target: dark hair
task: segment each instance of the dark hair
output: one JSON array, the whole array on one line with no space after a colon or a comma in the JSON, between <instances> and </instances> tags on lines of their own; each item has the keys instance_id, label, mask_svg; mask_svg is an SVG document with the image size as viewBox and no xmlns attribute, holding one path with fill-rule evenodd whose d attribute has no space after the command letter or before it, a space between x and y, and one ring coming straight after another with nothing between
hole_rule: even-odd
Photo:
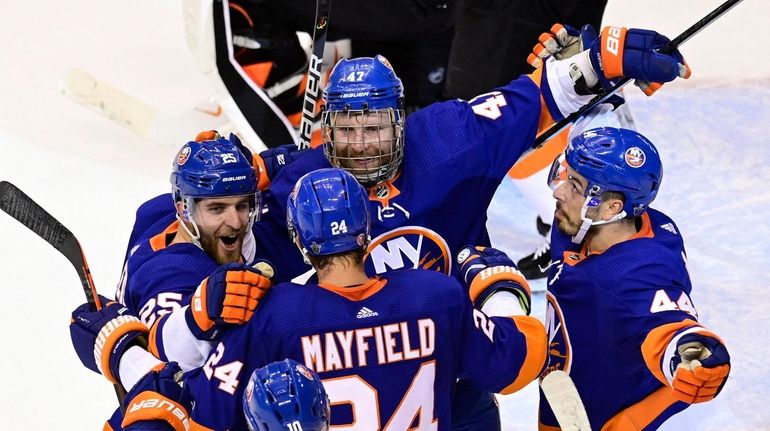
<instances>
[{"instance_id":1,"label":"dark hair","mask_svg":"<svg viewBox=\"0 0 770 431\"><path fill-rule=\"evenodd\" d=\"M313 267L318 271L323 269L339 261L340 261L345 265L349 266L358 264L362 262L366 253L366 249L364 247L342 253L314 256L308 254L308 259Z\"/></svg>"}]
</instances>

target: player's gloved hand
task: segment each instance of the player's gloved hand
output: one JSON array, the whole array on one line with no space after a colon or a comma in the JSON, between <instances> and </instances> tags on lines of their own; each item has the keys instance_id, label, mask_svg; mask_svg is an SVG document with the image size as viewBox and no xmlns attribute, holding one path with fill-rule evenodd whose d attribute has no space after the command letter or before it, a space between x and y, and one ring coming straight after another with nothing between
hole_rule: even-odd
<instances>
[{"instance_id":1,"label":"player's gloved hand","mask_svg":"<svg viewBox=\"0 0 770 431\"><path fill-rule=\"evenodd\" d=\"M670 369L673 379L671 385L677 398L688 403L698 403L711 400L720 392L725 383L730 371L730 356L724 344L716 337L698 333L690 333L681 337L677 343L677 348L670 365Z\"/></svg>"},{"instance_id":2,"label":"player's gloved hand","mask_svg":"<svg viewBox=\"0 0 770 431\"><path fill-rule=\"evenodd\" d=\"M624 76L640 81L640 86L647 95L651 95L655 91L664 83L671 81L678 77L689 78L691 72L681 53L677 49L671 54L666 54L659 52L670 40L666 37L650 30L630 29L619 27L605 27L599 38L595 39L590 48L589 53L591 64L598 77L599 84L606 90L612 89L620 78Z\"/></svg>"},{"instance_id":3,"label":"player's gloved hand","mask_svg":"<svg viewBox=\"0 0 770 431\"><path fill-rule=\"evenodd\" d=\"M163 364L163 368L149 372L133 387L124 400L125 414L121 427L126 431L167 430L169 426L175 431L184 431L189 430L189 413L192 409L193 398L189 391L181 384L183 372L175 362Z\"/></svg>"},{"instance_id":4,"label":"player's gloved hand","mask_svg":"<svg viewBox=\"0 0 770 431\"><path fill-rule=\"evenodd\" d=\"M113 383L118 383L118 370L119 362L124 352L138 341L138 337L145 336L150 330L135 316L129 313L127 308L121 304L99 295L98 299L102 305L101 310L94 310L90 304L82 304L71 313L70 332L73 345L82 363L90 370L102 374Z\"/></svg>"},{"instance_id":5,"label":"player's gloved hand","mask_svg":"<svg viewBox=\"0 0 770 431\"><path fill-rule=\"evenodd\" d=\"M213 341L220 339L227 326L246 323L252 316L254 311L271 286L271 281L257 268L237 263L221 265L198 286L185 313L187 324L194 336L200 340Z\"/></svg>"},{"instance_id":6,"label":"player's gloved hand","mask_svg":"<svg viewBox=\"0 0 770 431\"><path fill-rule=\"evenodd\" d=\"M310 149L298 149L295 144L289 144L267 149L259 153L254 159L255 165L259 164L261 171L267 175L260 175L259 190L265 190L281 169L295 160L302 155L312 150Z\"/></svg>"},{"instance_id":7,"label":"player's gloved hand","mask_svg":"<svg viewBox=\"0 0 770 431\"><path fill-rule=\"evenodd\" d=\"M529 315L531 311L531 290L525 278L518 269L514 262L503 252L490 247L466 246L458 253L457 261L461 265L460 269L466 284L469 288L471 300L479 310L493 294L500 291L507 291L513 293L517 298L525 314Z\"/></svg>"},{"instance_id":8,"label":"player's gloved hand","mask_svg":"<svg viewBox=\"0 0 770 431\"><path fill-rule=\"evenodd\" d=\"M553 56L558 60L571 57L585 50L590 48L590 44L598 37L596 30L590 24L586 24L580 31L568 25L564 25L557 23L551 27L550 32L545 32L540 35L537 43L533 48L527 59L528 64L536 68L542 66L542 61L548 57Z\"/></svg>"}]
</instances>

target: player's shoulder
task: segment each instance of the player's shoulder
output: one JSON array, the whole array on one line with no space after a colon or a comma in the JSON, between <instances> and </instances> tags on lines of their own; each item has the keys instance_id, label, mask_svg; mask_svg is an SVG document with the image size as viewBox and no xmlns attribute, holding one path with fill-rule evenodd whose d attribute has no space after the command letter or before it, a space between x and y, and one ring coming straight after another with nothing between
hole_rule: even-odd
<instances>
[{"instance_id":1,"label":"player's shoulder","mask_svg":"<svg viewBox=\"0 0 770 431\"><path fill-rule=\"evenodd\" d=\"M389 272L382 274L381 278L387 281L387 287L412 302L424 300L434 304L440 304L455 305L466 300L465 290L457 279L439 272L423 269L407 269Z\"/></svg>"},{"instance_id":2,"label":"player's shoulder","mask_svg":"<svg viewBox=\"0 0 770 431\"><path fill-rule=\"evenodd\" d=\"M197 277L201 274L205 276L211 273L217 266L216 262L198 247L190 243L175 244L155 251L147 240L139 244L128 260L128 274L138 280L158 279L166 277L180 277L185 278L189 276Z\"/></svg>"}]
</instances>

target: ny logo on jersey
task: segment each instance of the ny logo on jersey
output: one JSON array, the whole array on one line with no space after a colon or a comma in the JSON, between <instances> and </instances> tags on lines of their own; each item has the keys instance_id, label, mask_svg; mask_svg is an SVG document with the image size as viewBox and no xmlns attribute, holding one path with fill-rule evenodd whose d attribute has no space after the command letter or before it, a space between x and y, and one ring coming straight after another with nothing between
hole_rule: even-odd
<instances>
[{"instance_id":1,"label":"ny logo on jersey","mask_svg":"<svg viewBox=\"0 0 770 431\"><path fill-rule=\"evenodd\" d=\"M434 270L447 274L451 273L451 251L443 238L432 230L418 226L405 226L385 233L379 236L372 241L368 249L367 262L368 269L378 274L393 270L419 268Z\"/></svg>"},{"instance_id":2,"label":"ny logo on jersey","mask_svg":"<svg viewBox=\"0 0 770 431\"><path fill-rule=\"evenodd\" d=\"M549 343L548 348L548 365L544 371L543 376L549 372L555 370L569 371L571 364L571 345L563 314L555 297L550 292L546 292L546 309L545 324L548 336Z\"/></svg>"}]
</instances>

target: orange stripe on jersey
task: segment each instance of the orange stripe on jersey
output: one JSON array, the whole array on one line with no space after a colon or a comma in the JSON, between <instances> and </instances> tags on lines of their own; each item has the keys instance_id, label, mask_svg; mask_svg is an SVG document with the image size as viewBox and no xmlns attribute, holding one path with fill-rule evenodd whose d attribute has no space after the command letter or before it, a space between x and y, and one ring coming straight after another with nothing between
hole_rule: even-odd
<instances>
[{"instance_id":1,"label":"orange stripe on jersey","mask_svg":"<svg viewBox=\"0 0 770 431\"><path fill-rule=\"evenodd\" d=\"M176 220L169 225L164 231L150 238L149 242L151 247L154 252L156 252L164 248L169 245L170 241L176 234L178 230L180 221Z\"/></svg>"},{"instance_id":2,"label":"orange stripe on jersey","mask_svg":"<svg viewBox=\"0 0 770 431\"><path fill-rule=\"evenodd\" d=\"M383 280L378 277L372 277L366 282L357 286L347 287L340 286L329 283L319 283L319 287L320 287L344 297L352 301L361 301L367 299L381 290L386 284L388 280Z\"/></svg>"},{"instance_id":3,"label":"orange stripe on jersey","mask_svg":"<svg viewBox=\"0 0 770 431\"><path fill-rule=\"evenodd\" d=\"M547 107L541 91L540 102L541 107L537 133L536 135L539 135L556 123ZM543 68L539 68L527 76L540 88L542 84L542 76Z\"/></svg>"},{"instance_id":4,"label":"orange stripe on jersey","mask_svg":"<svg viewBox=\"0 0 770 431\"><path fill-rule=\"evenodd\" d=\"M154 356L160 360L160 355L158 346L157 341L157 337L158 329L160 326L161 321L168 317L170 315L166 314L159 317L153 324L150 329L148 340L147 350Z\"/></svg>"},{"instance_id":5,"label":"orange stripe on jersey","mask_svg":"<svg viewBox=\"0 0 770 431\"><path fill-rule=\"evenodd\" d=\"M256 171L258 175L258 182L257 186L260 191L266 190L270 185L271 180L268 175L266 167L263 160L261 156L256 154L252 156L252 165Z\"/></svg>"},{"instance_id":6,"label":"orange stripe on jersey","mask_svg":"<svg viewBox=\"0 0 770 431\"><path fill-rule=\"evenodd\" d=\"M260 88L264 88L274 64L271 62L263 62L261 63L255 63L247 66L243 66L243 69L246 73Z\"/></svg>"},{"instance_id":7,"label":"orange stripe on jersey","mask_svg":"<svg viewBox=\"0 0 770 431\"><path fill-rule=\"evenodd\" d=\"M538 431L561 431L561 428L547 425L540 423L538 423Z\"/></svg>"},{"instance_id":8,"label":"orange stripe on jersey","mask_svg":"<svg viewBox=\"0 0 770 431\"><path fill-rule=\"evenodd\" d=\"M563 254L563 262L569 266L573 266L589 255L597 255L602 254L606 250L587 250L588 243L585 241L579 253L571 251L565 251ZM642 238L654 238L655 235L652 226L649 214L645 212L641 215L642 225L639 231L625 241Z\"/></svg>"},{"instance_id":9,"label":"orange stripe on jersey","mask_svg":"<svg viewBox=\"0 0 770 431\"><path fill-rule=\"evenodd\" d=\"M679 400L674 397L673 392L667 385L657 390L642 400L618 413L602 426L601 431L639 431L644 429L663 413L667 409Z\"/></svg>"},{"instance_id":10,"label":"orange stripe on jersey","mask_svg":"<svg viewBox=\"0 0 770 431\"><path fill-rule=\"evenodd\" d=\"M547 353L547 336L545 328L538 319L531 316L514 316L512 318L520 332L525 335L526 343L526 357L515 381L500 391L501 394L509 394L518 391L538 377L546 363Z\"/></svg>"},{"instance_id":11,"label":"orange stripe on jersey","mask_svg":"<svg viewBox=\"0 0 770 431\"><path fill-rule=\"evenodd\" d=\"M125 415L121 425L124 429L135 422L160 420L170 424L175 431L185 431L189 429L189 415L185 407L159 393L152 391L144 391L134 397L126 408Z\"/></svg>"},{"instance_id":12,"label":"orange stripe on jersey","mask_svg":"<svg viewBox=\"0 0 770 431\"><path fill-rule=\"evenodd\" d=\"M551 139L545 142L543 146L532 151L517 161L507 174L513 179L521 179L526 178L550 166L556 157L563 152L566 147L569 134L571 128L566 128Z\"/></svg>"},{"instance_id":13,"label":"orange stripe on jersey","mask_svg":"<svg viewBox=\"0 0 770 431\"><path fill-rule=\"evenodd\" d=\"M105 422L104 426L102 431L114 431L114 430L109 423L110 422Z\"/></svg>"}]
</instances>

